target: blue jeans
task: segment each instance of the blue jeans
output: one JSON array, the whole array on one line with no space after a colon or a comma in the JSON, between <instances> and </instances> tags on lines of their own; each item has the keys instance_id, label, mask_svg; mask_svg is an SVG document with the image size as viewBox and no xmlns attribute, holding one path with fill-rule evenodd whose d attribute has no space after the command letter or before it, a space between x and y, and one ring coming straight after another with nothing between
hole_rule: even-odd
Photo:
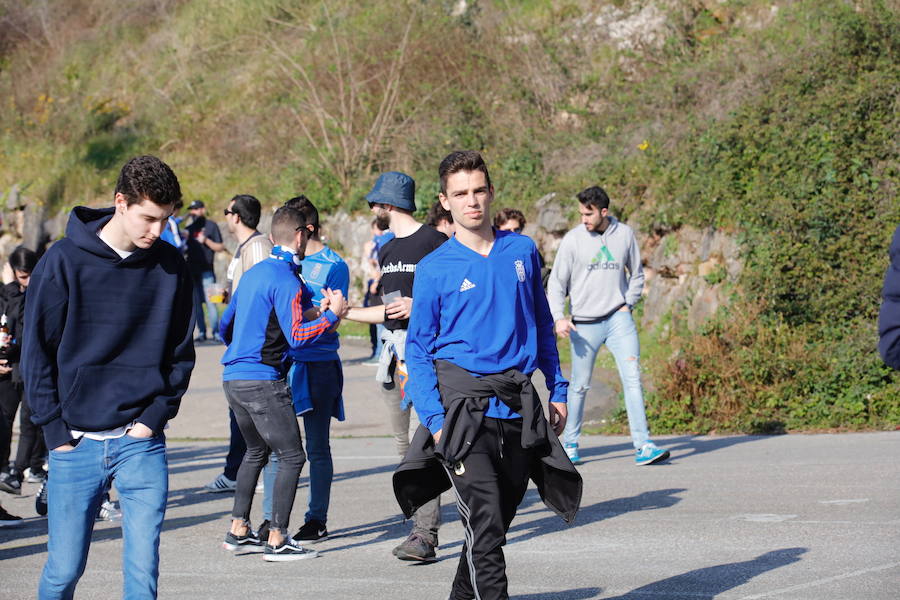
<instances>
[{"instance_id":1,"label":"blue jeans","mask_svg":"<svg viewBox=\"0 0 900 600\"><path fill-rule=\"evenodd\" d=\"M214 283L215 283L215 274L211 271L206 271L201 274L193 273L194 293L194 303L195 317L200 336L207 337L206 321L203 312L205 308L208 317L211 330L210 337L218 337L218 310L215 304L209 301L206 295L205 288Z\"/></svg>"},{"instance_id":2,"label":"blue jeans","mask_svg":"<svg viewBox=\"0 0 900 600\"><path fill-rule=\"evenodd\" d=\"M568 408L568 419L563 435L564 443L578 443L582 425L585 395L590 388L592 372L597 353L604 342L614 356L622 384L633 445L637 449L649 440L649 432L646 417L640 375L638 333L630 311L617 311L601 322L588 324L582 323L576 325L577 330L570 333L572 368L567 398Z\"/></svg>"},{"instance_id":3,"label":"blue jeans","mask_svg":"<svg viewBox=\"0 0 900 600\"><path fill-rule=\"evenodd\" d=\"M309 498L305 521L316 520L326 524L330 500L330 494L333 478L333 463L330 445L330 422L333 416L333 409L342 392L340 373L335 373L333 369L341 369L340 361L324 361L317 363L309 363L309 383L313 409L302 415L305 437L306 453L309 464ZM263 518L271 520L272 508L272 496L278 460L273 454L269 458L269 462L263 473L264 483Z\"/></svg>"},{"instance_id":4,"label":"blue jeans","mask_svg":"<svg viewBox=\"0 0 900 600\"><path fill-rule=\"evenodd\" d=\"M73 598L76 585L85 568L96 515L104 496L113 481L118 492L122 514L124 598L133 599L156 598L159 569L159 540L165 512L168 490L168 468L164 435L160 434L146 439L127 436L101 441L82 438L73 451L50 451L50 470L52 474L48 479L48 555L39 586L38 599L43 600Z\"/></svg>"}]
</instances>

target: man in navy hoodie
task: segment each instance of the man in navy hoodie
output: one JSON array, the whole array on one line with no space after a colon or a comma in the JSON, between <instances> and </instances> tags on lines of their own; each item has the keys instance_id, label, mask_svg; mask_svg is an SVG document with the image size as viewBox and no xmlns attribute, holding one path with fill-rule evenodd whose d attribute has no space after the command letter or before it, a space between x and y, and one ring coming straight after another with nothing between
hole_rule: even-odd
<instances>
[{"instance_id":1,"label":"man in navy hoodie","mask_svg":"<svg viewBox=\"0 0 900 600\"><path fill-rule=\"evenodd\" d=\"M192 283L185 263L178 250L158 238L182 193L173 170L154 156L134 157L122 168L115 188L114 207L105 209L75 208L70 217L65 237L50 248L33 271L26 308L22 366L27 401L32 411L32 422L42 427L50 456L51 477L48 482L48 557L37 594L40 599L71 598L86 563L95 516L104 494L114 480L122 507L124 598L156 598L160 534L169 490L164 427L176 415L194 365Z\"/></svg>"}]
</instances>

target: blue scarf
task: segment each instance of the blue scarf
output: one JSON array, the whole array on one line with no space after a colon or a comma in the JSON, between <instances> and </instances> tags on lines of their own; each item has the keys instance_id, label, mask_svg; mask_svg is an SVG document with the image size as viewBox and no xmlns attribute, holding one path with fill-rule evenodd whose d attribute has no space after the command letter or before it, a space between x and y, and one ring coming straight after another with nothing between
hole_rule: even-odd
<instances>
[{"instance_id":1,"label":"blue scarf","mask_svg":"<svg viewBox=\"0 0 900 600\"><path fill-rule=\"evenodd\" d=\"M270 255L271 258L287 262L291 267L293 273L298 275L301 271L301 260L297 254L283 248L279 245L275 245L272 249Z\"/></svg>"}]
</instances>

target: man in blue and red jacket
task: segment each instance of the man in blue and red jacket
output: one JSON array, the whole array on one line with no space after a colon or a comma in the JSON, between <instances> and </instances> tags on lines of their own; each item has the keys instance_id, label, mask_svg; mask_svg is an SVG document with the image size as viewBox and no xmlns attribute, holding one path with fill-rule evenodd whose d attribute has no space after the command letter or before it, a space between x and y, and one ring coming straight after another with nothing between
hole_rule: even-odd
<instances>
[{"instance_id":1,"label":"man in blue and red jacket","mask_svg":"<svg viewBox=\"0 0 900 600\"><path fill-rule=\"evenodd\" d=\"M290 363L288 352L314 343L332 332L346 312L346 305L341 291L323 290L324 300L318 309L312 306L312 293L302 280L299 270L310 232L304 214L286 205L275 212L272 220L270 236L275 245L269 258L258 263L245 273L220 323L220 334L228 347L222 359L225 394L248 448L238 472L231 526L223 545L226 549L262 552L266 561L287 561L316 557L317 553L302 547L286 535L296 490L296 483L305 458L286 374ZM270 450L277 454L278 466L274 488L272 518L267 541L261 540L250 526L249 517L255 487Z\"/></svg>"}]
</instances>

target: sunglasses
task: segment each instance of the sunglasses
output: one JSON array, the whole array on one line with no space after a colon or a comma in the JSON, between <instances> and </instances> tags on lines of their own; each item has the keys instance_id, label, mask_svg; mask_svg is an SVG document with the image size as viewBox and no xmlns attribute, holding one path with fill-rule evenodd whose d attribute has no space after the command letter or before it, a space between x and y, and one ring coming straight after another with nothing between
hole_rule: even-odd
<instances>
[{"instance_id":1,"label":"sunglasses","mask_svg":"<svg viewBox=\"0 0 900 600\"><path fill-rule=\"evenodd\" d=\"M226 208L223 212L225 216L227 216L233 214L238 214L234 211L230 210Z\"/></svg>"}]
</instances>

